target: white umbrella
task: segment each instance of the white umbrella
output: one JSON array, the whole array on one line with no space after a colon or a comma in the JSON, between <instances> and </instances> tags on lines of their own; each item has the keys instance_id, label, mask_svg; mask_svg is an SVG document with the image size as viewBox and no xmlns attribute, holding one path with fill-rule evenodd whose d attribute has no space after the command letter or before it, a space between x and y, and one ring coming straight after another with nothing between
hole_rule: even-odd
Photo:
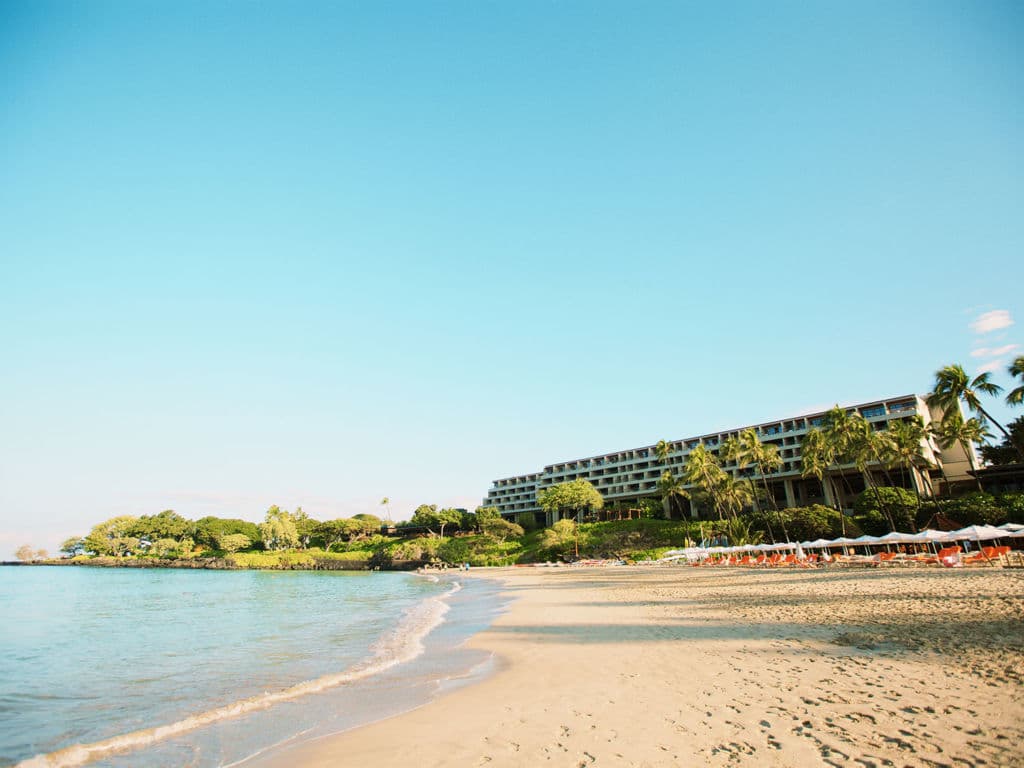
<instances>
[{"instance_id":1,"label":"white umbrella","mask_svg":"<svg viewBox=\"0 0 1024 768\"><path fill-rule=\"evenodd\" d=\"M997 527L1001 530L1006 531L1013 533L1017 532L1024 531L1024 525L1009 522Z\"/></svg>"},{"instance_id":2,"label":"white umbrella","mask_svg":"<svg viewBox=\"0 0 1024 768\"><path fill-rule=\"evenodd\" d=\"M1006 536L1006 532L989 525L977 526L978 525L970 526L951 532L950 540L970 540L977 541L997 539Z\"/></svg>"},{"instance_id":3,"label":"white umbrella","mask_svg":"<svg viewBox=\"0 0 1024 768\"><path fill-rule=\"evenodd\" d=\"M909 533L899 532L892 532L878 538L878 543L911 543L915 541L914 535Z\"/></svg>"},{"instance_id":4,"label":"white umbrella","mask_svg":"<svg viewBox=\"0 0 1024 768\"><path fill-rule=\"evenodd\" d=\"M949 532L939 531L931 529L927 529L911 536L914 543L938 543L952 541L952 534Z\"/></svg>"},{"instance_id":5,"label":"white umbrella","mask_svg":"<svg viewBox=\"0 0 1024 768\"><path fill-rule=\"evenodd\" d=\"M879 537L871 536L866 534L854 539L854 546L863 546L867 547L879 544Z\"/></svg>"}]
</instances>

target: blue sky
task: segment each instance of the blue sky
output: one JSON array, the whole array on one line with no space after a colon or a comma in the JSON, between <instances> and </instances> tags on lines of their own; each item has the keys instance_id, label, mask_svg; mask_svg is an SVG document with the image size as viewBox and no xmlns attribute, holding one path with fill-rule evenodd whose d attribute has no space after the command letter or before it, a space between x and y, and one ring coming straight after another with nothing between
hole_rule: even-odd
<instances>
[{"instance_id":1,"label":"blue sky","mask_svg":"<svg viewBox=\"0 0 1024 768\"><path fill-rule=\"evenodd\" d=\"M2 555L24 542L50 547L107 516L161 511L257 518L274 502L325 518L373 510L386 494L399 518L421 502L475 506L494 478L538 469L546 463L780 417L820 406L927 390L939 365L994 366L1000 383L1023 332L1024 13L1017 3L408 3L8 2L0 5L0 535Z\"/></svg>"}]
</instances>

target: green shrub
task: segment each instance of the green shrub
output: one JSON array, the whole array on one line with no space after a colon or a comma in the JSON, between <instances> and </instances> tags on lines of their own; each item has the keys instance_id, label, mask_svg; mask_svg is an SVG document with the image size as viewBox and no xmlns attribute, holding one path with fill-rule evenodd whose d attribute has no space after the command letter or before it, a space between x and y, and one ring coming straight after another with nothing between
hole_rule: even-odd
<instances>
[{"instance_id":1,"label":"green shrub","mask_svg":"<svg viewBox=\"0 0 1024 768\"><path fill-rule=\"evenodd\" d=\"M789 509L786 518L786 528L792 541L811 541L821 538L830 539L839 537L844 535L854 537L861 535L862 530L855 520L848 517L844 519L841 512L833 508L818 504L814 504L809 506Z\"/></svg>"},{"instance_id":2,"label":"green shrub","mask_svg":"<svg viewBox=\"0 0 1024 768\"><path fill-rule=\"evenodd\" d=\"M534 514L532 513L521 513L516 516L516 521L527 533L535 531L539 528Z\"/></svg>"},{"instance_id":3,"label":"green shrub","mask_svg":"<svg viewBox=\"0 0 1024 768\"><path fill-rule=\"evenodd\" d=\"M502 541L514 538L522 537L525 533L523 527L515 523L510 522L499 517L499 518L485 520L481 526L484 533L492 537Z\"/></svg>"},{"instance_id":4,"label":"green shrub","mask_svg":"<svg viewBox=\"0 0 1024 768\"><path fill-rule=\"evenodd\" d=\"M438 557L447 564L458 565L468 562L472 566L501 566L514 564L522 553L523 547L521 541L500 541L488 535L474 535L455 537L446 539L438 551Z\"/></svg>"},{"instance_id":5,"label":"green shrub","mask_svg":"<svg viewBox=\"0 0 1024 768\"><path fill-rule=\"evenodd\" d=\"M394 541L394 539L378 534L361 537L354 537L348 541L336 542L331 545L331 552L341 552L354 551L373 550L391 545Z\"/></svg>"},{"instance_id":6,"label":"green shrub","mask_svg":"<svg viewBox=\"0 0 1024 768\"><path fill-rule=\"evenodd\" d=\"M316 561L333 562L365 562L370 560L374 554L373 550L353 550L342 552L333 552L311 551L309 553Z\"/></svg>"},{"instance_id":7,"label":"green shrub","mask_svg":"<svg viewBox=\"0 0 1024 768\"><path fill-rule=\"evenodd\" d=\"M1006 511L1006 522L1011 522L1020 524L1024 524L1024 492L1009 492L998 495L997 500L998 504Z\"/></svg>"},{"instance_id":8,"label":"green shrub","mask_svg":"<svg viewBox=\"0 0 1024 768\"><path fill-rule=\"evenodd\" d=\"M853 506L855 517L864 517L872 510L880 512L884 520L887 514L892 516L896 531L909 532L914 530L918 504L918 500L913 491L904 488L892 487L880 487L863 491L856 499ZM888 529L882 533L889 533Z\"/></svg>"},{"instance_id":9,"label":"green shrub","mask_svg":"<svg viewBox=\"0 0 1024 768\"><path fill-rule=\"evenodd\" d=\"M313 556L310 552L278 551L268 551L264 552L239 552L227 556L226 560L236 566L243 568L268 569L287 569L299 567L311 568L315 565Z\"/></svg>"},{"instance_id":10,"label":"green shrub","mask_svg":"<svg viewBox=\"0 0 1024 768\"><path fill-rule=\"evenodd\" d=\"M964 525L1000 525L1007 521L1007 510L999 504L993 495L982 492L973 492L956 499L944 502L944 513L949 517Z\"/></svg>"},{"instance_id":11,"label":"green shrub","mask_svg":"<svg viewBox=\"0 0 1024 768\"><path fill-rule=\"evenodd\" d=\"M860 528L865 534L873 536L881 536L890 532L890 527L888 521L881 512L876 509L869 509L867 512L855 518Z\"/></svg>"},{"instance_id":12,"label":"green shrub","mask_svg":"<svg viewBox=\"0 0 1024 768\"><path fill-rule=\"evenodd\" d=\"M417 537L411 539L403 540L386 547L387 555L396 560L419 560L426 561L436 558L443 541L442 539L435 537Z\"/></svg>"},{"instance_id":13,"label":"green shrub","mask_svg":"<svg viewBox=\"0 0 1024 768\"><path fill-rule=\"evenodd\" d=\"M437 553L441 560L450 564L460 564L468 561L473 553L470 545L467 540L470 537L454 537L446 540L438 549Z\"/></svg>"},{"instance_id":14,"label":"green shrub","mask_svg":"<svg viewBox=\"0 0 1024 768\"><path fill-rule=\"evenodd\" d=\"M672 551L677 548L669 547L655 547L657 548L635 550L629 554L629 559L637 562L650 560L655 561L661 559L668 552Z\"/></svg>"}]
</instances>

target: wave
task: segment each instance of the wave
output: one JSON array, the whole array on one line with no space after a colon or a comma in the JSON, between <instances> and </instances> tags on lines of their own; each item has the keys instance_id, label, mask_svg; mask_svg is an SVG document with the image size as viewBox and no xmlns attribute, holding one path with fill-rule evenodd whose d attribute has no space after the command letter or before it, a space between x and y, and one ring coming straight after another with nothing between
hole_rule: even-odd
<instances>
[{"instance_id":1,"label":"wave","mask_svg":"<svg viewBox=\"0 0 1024 768\"><path fill-rule=\"evenodd\" d=\"M72 745L49 753L41 754L18 763L14 768L72 768L114 753L143 748L212 724L256 711L370 677L400 664L413 660L424 652L423 639L442 623L450 608L447 600L461 589L459 582L453 582L451 588L444 594L425 600L409 609L395 628L386 633L371 646L371 656L341 672L327 675L274 692L267 692L184 718L171 724L138 730L92 743Z\"/></svg>"}]
</instances>

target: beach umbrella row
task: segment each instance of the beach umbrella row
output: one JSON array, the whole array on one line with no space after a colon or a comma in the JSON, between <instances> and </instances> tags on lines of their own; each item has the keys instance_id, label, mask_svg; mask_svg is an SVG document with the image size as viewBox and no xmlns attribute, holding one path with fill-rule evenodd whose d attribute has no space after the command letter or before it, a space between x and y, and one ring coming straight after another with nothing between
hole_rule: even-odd
<instances>
[{"instance_id":1,"label":"beach umbrella row","mask_svg":"<svg viewBox=\"0 0 1024 768\"><path fill-rule=\"evenodd\" d=\"M958 541L984 541L1005 538L1024 538L1024 525L1009 523L997 527L989 525L973 525L954 531L940 531L929 529L917 533L893 532L880 536L863 535L855 538L845 537L799 542L782 542L771 544L701 547L692 547L666 552L662 560L674 560L684 558L695 559L717 554L727 554L792 550L799 554L808 549L822 549L836 547L879 546L898 544L927 544L950 543Z\"/></svg>"}]
</instances>

